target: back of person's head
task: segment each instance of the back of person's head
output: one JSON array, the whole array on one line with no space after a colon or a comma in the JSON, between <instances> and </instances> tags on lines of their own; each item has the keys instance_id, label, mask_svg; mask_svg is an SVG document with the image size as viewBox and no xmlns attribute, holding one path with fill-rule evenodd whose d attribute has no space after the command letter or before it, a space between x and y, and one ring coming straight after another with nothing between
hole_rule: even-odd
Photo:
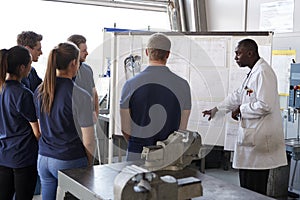
<instances>
[{"instance_id":1,"label":"back of person's head","mask_svg":"<svg viewBox=\"0 0 300 200\"><path fill-rule=\"evenodd\" d=\"M72 42L77 45L78 48L80 44L85 43L86 43L86 38L83 36L82 35L74 34L75 35L71 35L67 40L71 42Z\"/></svg>"},{"instance_id":2,"label":"back of person's head","mask_svg":"<svg viewBox=\"0 0 300 200\"><path fill-rule=\"evenodd\" d=\"M244 39L239 42L238 45L239 48L244 48L249 51L253 51L253 52L258 54L258 46L256 42L254 40L247 38L248 39Z\"/></svg>"},{"instance_id":3,"label":"back of person's head","mask_svg":"<svg viewBox=\"0 0 300 200\"><path fill-rule=\"evenodd\" d=\"M171 46L171 42L170 40L165 34L161 33L154 33L156 34L152 34L149 39L147 45L148 52L150 60L164 60L169 53L170 51Z\"/></svg>"},{"instance_id":4,"label":"back of person's head","mask_svg":"<svg viewBox=\"0 0 300 200\"><path fill-rule=\"evenodd\" d=\"M23 46L27 46L31 48L34 48L37 44L37 42L40 42L43 38L43 36L32 31L23 31L22 33L18 34L17 39L17 44Z\"/></svg>"},{"instance_id":5,"label":"back of person's head","mask_svg":"<svg viewBox=\"0 0 300 200\"><path fill-rule=\"evenodd\" d=\"M26 68L31 60L31 56L30 53L25 47L19 46L15 46L9 49L4 49L0 50L0 87L1 89L5 81L6 76L6 72L7 73L14 75L18 77L20 76L20 65L24 65Z\"/></svg>"},{"instance_id":6,"label":"back of person's head","mask_svg":"<svg viewBox=\"0 0 300 200\"><path fill-rule=\"evenodd\" d=\"M78 58L79 54L79 49L73 44L69 42L64 42L66 43L61 43L53 49L52 50L50 53L48 60L48 68L53 69L63 70L67 69L71 61Z\"/></svg>"},{"instance_id":7,"label":"back of person's head","mask_svg":"<svg viewBox=\"0 0 300 200\"><path fill-rule=\"evenodd\" d=\"M43 83L41 84L39 88L40 96L42 100L42 107L43 111L49 113L51 109L54 98L55 89L56 81L56 70L68 70L69 64L74 60L78 60L79 58L79 50L77 46L70 42L63 42L65 43L61 43L53 49L51 51L48 58L48 62L46 71Z\"/></svg>"}]
</instances>

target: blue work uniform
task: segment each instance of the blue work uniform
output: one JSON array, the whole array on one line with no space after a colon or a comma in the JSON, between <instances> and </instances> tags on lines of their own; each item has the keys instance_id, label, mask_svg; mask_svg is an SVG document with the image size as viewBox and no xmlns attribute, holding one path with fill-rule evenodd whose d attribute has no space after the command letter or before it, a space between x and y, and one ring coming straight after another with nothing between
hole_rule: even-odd
<instances>
[{"instance_id":1,"label":"blue work uniform","mask_svg":"<svg viewBox=\"0 0 300 200\"><path fill-rule=\"evenodd\" d=\"M21 81L22 83L34 93L34 92L38 86L42 83L42 80L38 75L34 67L31 67L31 70L28 76L29 77L24 77Z\"/></svg>"},{"instance_id":2,"label":"blue work uniform","mask_svg":"<svg viewBox=\"0 0 300 200\"><path fill-rule=\"evenodd\" d=\"M55 96L50 113L46 113L41 110L41 101L38 95L38 89L35 93L37 115L40 121L40 125L42 134L39 143L39 154L45 156L61 160L72 160L84 157L86 157L85 149L79 135L80 131L80 127L86 127L93 126L92 104L90 95L84 90L79 87L70 79L57 77L56 79Z\"/></svg>"},{"instance_id":3,"label":"blue work uniform","mask_svg":"<svg viewBox=\"0 0 300 200\"><path fill-rule=\"evenodd\" d=\"M0 93L0 161L0 165L12 168L20 168L29 166L36 165L37 159L38 143L33 131L29 122L37 122L34 103L33 99L33 95L31 91L18 81L12 80L6 80L5 84Z\"/></svg>"},{"instance_id":4,"label":"blue work uniform","mask_svg":"<svg viewBox=\"0 0 300 200\"><path fill-rule=\"evenodd\" d=\"M130 152L137 153L141 153L143 149L143 146L148 146L155 145L157 141L165 140L171 133L179 129L181 118L181 110L191 110L191 99L190 88L187 81L170 71L168 67L164 66L148 66L146 69L131 79L127 81L123 87L121 96L120 105L120 109L130 109L130 113L132 121L131 128L131 133L128 144L128 155L127 160L130 160Z\"/></svg>"},{"instance_id":5,"label":"blue work uniform","mask_svg":"<svg viewBox=\"0 0 300 200\"><path fill-rule=\"evenodd\" d=\"M31 68L30 72L28 76L23 78L21 81L24 85L34 93L36 89L42 82L42 80L38 75L34 67L31 67ZM37 182L36 189L34 194L40 194L40 181L38 176Z\"/></svg>"}]
</instances>

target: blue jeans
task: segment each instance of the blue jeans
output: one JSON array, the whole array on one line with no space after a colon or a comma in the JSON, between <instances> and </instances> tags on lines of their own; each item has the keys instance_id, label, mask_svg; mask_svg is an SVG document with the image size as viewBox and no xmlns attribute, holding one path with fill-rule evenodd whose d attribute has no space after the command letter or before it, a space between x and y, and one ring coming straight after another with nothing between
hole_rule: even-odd
<instances>
[{"instance_id":1,"label":"blue jeans","mask_svg":"<svg viewBox=\"0 0 300 200\"><path fill-rule=\"evenodd\" d=\"M42 199L45 200L55 200L56 198L56 193L58 181L58 170L77 168L86 167L88 166L88 161L86 157L74 160L60 160L49 157L43 156L39 154L38 157L38 172L41 180L42 194Z\"/></svg>"}]
</instances>

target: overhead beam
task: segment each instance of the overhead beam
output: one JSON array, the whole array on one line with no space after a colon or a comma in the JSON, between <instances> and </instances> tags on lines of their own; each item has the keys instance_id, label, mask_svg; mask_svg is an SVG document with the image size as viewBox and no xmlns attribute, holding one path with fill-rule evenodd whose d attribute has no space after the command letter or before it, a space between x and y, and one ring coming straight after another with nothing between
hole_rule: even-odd
<instances>
[{"instance_id":1,"label":"overhead beam","mask_svg":"<svg viewBox=\"0 0 300 200\"><path fill-rule=\"evenodd\" d=\"M139 1L130 1L122 0L124 1L116 0L42 0L45 1L59 2L66 3L81 4L86 5L101 6L108 7L121 8L130 9L141 10L152 11L163 12L167 12L167 1L152 1L148 0L147 3L140 1L140 3L136 3Z\"/></svg>"}]
</instances>

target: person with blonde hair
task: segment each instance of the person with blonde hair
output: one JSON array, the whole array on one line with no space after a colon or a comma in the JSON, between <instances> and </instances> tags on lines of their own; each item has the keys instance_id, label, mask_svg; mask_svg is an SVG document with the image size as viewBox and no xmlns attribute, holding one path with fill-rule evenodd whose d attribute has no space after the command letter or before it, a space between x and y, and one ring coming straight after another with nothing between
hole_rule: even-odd
<instances>
[{"instance_id":1,"label":"person with blonde hair","mask_svg":"<svg viewBox=\"0 0 300 200\"><path fill-rule=\"evenodd\" d=\"M65 42L52 49L49 56L47 68L43 83L39 86L35 93L36 99L36 106L37 116L39 120L41 132L41 137L39 143L38 168L39 175L41 179L42 191L42 198L45 200L55 200L58 181L58 170L85 167L92 164L92 154L94 151L94 138L93 115L93 109L91 97L86 91L76 85L71 79L76 75L79 65L79 49L73 43Z\"/></svg>"},{"instance_id":2,"label":"person with blonde hair","mask_svg":"<svg viewBox=\"0 0 300 200\"><path fill-rule=\"evenodd\" d=\"M15 46L9 49L2 49L0 52L0 200L11 200L15 193L15 199L31 200L33 197L37 176L37 161L38 145L37 141L40 136L40 134L34 106L33 93L21 83L21 79L28 76L31 69L32 58L29 51L25 48L20 46Z\"/></svg>"}]
</instances>

